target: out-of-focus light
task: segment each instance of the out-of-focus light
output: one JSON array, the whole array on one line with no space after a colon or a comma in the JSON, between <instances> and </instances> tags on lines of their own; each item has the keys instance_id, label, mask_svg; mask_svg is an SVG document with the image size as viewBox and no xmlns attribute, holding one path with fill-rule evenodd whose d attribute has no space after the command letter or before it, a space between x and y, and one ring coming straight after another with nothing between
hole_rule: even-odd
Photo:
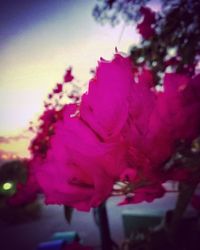
<instances>
[{"instance_id":1,"label":"out-of-focus light","mask_svg":"<svg viewBox=\"0 0 200 250\"><path fill-rule=\"evenodd\" d=\"M3 184L3 190L7 191L8 190L12 189L13 185L11 182L7 182Z\"/></svg>"},{"instance_id":2,"label":"out-of-focus light","mask_svg":"<svg viewBox=\"0 0 200 250\"><path fill-rule=\"evenodd\" d=\"M12 155L12 159L17 159L18 158L17 155Z\"/></svg>"},{"instance_id":3,"label":"out-of-focus light","mask_svg":"<svg viewBox=\"0 0 200 250\"><path fill-rule=\"evenodd\" d=\"M7 160L9 158L8 155L4 154L1 156L2 159Z\"/></svg>"},{"instance_id":4,"label":"out-of-focus light","mask_svg":"<svg viewBox=\"0 0 200 250\"><path fill-rule=\"evenodd\" d=\"M167 51L168 55L171 57L172 57L176 56L177 52L177 48L175 47L170 47L172 48L168 48Z\"/></svg>"}]
</instances>

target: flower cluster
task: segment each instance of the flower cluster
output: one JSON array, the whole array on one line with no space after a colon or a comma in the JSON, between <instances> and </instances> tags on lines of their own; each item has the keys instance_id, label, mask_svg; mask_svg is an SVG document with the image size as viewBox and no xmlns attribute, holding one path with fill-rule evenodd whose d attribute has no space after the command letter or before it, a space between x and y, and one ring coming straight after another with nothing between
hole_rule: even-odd
<instances>
[{"instance_id":1,"label":"flower cluster","mask_svg":"<svg viewBox=\"0 0 200 250\"><path fill-rule=\"evenodd\" d=\"M44 111L39 118L39 124L37 125L32 122L30 124L29 130L35 133L35 136L31 143L29 147L30 153L31 151L32 158L26 160L24 166L27 172L27 179L25 184L20 182L18 183L17 188L17 193L8 199L8 203L12 205L19 205L28 203L33 201L37 198L37 194L42 191L36 177L35 170L34 166L40 164L39 162L43 159L45 159L48 151L50 147L50 141L55 132L54 133L55 126L58 121L63 119L63 113L67 105L66 105L61 103L62 98L68 99L71 103L79 101L79 89L73 82L74 78L72 74L72 69L68 68L64 74L62 83L57 83L52 92L48 94L47 101L44 102ZM71 91L66 90L66 86L70 88ZM64 103L67 101L64 99Z\"/></svg>"},{"instance_id":2,"label":"flower cluster","mask_svg":"<svg viewBox=\"0 0 200 250\"><path fill-rule=\"evenodd\" d=\"M144 66L137 68L132 64L130 58L117 54L111 62L101 59L94 76L90 82L88 90L81 98L80 102L64 105L61 110L47 109L41 117L43 122L40 130L32 144L32 157L30 166L39 186L45 195L47 204L62 204L86 211L93 207L97 207L107 198L111 195L114 183L119 180L129 185L123 193L128 195L121 204L136 203L143 201L151 202L156 198L162 197L166 192L162 184L168 180L186 180L190 175L189 169L177 167L178 163L169 165L169 161L181 145L189 145L200 133L200 75L191 78L187 76L174 73L166 74L163 80L163 91L157 91L151 71ZM46 142L43 149L42 141Z\"/></svg>"}]
</instances>

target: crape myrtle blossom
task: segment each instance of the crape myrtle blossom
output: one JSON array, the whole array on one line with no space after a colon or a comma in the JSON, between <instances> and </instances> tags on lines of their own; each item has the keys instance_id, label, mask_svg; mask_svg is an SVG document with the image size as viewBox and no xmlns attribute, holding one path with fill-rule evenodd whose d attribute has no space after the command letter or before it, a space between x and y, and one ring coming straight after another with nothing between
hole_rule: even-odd
<instances>
[{"instance_id":1,"label":"crape myrtle blossom","mask_svg":"<svg viewBox=\"0 0 200 250\"><path fill-rule=\"evenodd\" d=\"M111 195L114 183L120 180L128 184L128 188L123 192L129 196L120 204L135 203L145 201L150 202L163 196L166 192L162 184L168 180L174 180L183 181L190 177L190 172L183 168L176 169L176 163L169 169L165 169L165 164L177 150L177 146L181 143L190 144L200 133L200 76L198 75L193 78L179 74L166 74L163 80L163 91L157 91L152 73L144 66L137 68L132 64L129 57L125 57L117 53L112 61L106 61L101 59L93 78L90 82L88 90L82 97L80 103L66 104L59 112L50 110L43 116L44 124L47 120L48 126L43 125L42 130L46 139L46 133L50 127L54 131L49 135L47 146L44 152L32 150L32 166L38 184L45 195L47 204L62 204L86 211L93 207L97 207ZM50 118L58 112L56 120Z\"/></svg>"}]
</instances>

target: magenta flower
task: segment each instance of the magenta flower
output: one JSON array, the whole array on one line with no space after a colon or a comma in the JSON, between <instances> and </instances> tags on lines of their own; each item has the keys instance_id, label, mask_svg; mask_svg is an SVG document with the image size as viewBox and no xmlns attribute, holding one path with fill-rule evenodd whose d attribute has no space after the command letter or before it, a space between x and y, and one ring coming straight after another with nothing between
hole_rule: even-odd
<instances>
[{"instance_id":1,"label":"magenta flower","mask_svg":"<svg viewBox=\"0 0 200 250\"><path fill-rule=\"evenodd\" d=\"M174 166L168 172L164 168L164 164L176 151L177 146L182 140L190 142L200 134L200 90L199 75L192 79L186 76L178 74L166 74L164 80L164 89L161 93L156 90L153 76L150 70L142 66L136 70L129 58L116 54L112 62L101 60L93 78L90 82L88 91L82 96L80 104L73 104L65 105L60 111L52 110L47 110L40 118L42 122L39 132L31 146L33 157L31 166L39 184L46 197L46 203L57 204L62 204L86 211L93 207L97 207L111 195L114 183L119 180L125 181L132 189L128 189L131 197L120 204L144 202L150 202L163 196L166 191L161 184L168 180L185 180L190 174L176 171Z\"/></svg>"},{"instance_id":2,"label":"magenta flower","mask_svg":"<svg viewBox=\"0 0 200 250\"><path fill-rule=\"evenodd\" d=\"M111 192L114 181L121 167L120 163L124 149L115 143L104 144L99 139L87 125L80 118L76 117L72 118L65 116L65 120L57 124L55 131L55 135L52 139L51 144L51 148L48 153L47 157L42 166L43 167L38 166L37 177L39 182L46 196L46 203L52 203L65 204L83 210L87 210L92 206L98 206L104 199L108 197ZM116 172L112 170L116 168ZM118 165L119 170L117 168Z\"/></svg>"},{"instance_id":3,"label":"magenta flower","mask_svg":"<svg viewBox=\"0 0 200 250\"><path fill-rule=\"evenodd\" d=\"M120 135L120 132L126 121L128 117L128 113L129 105L128 101L131 91L133 79L132 69L131 62L129 58L124 58L118 54L117 54L112 62L101 60L95 76L90 82L89 87L88 93L83 95L81 104L80 109L80 115L83 120L95 131L102 141L106 141L111 140Z\"/></svg>"},{"instance_id":4,"label":"magenta flower","mask_svg":"<svg viewBox=\"0 0 200 250\"><path fill-rule=\"evenodd\" d=\"M200 118L198 114L200 110L200 104L198 96L200 89L199 81L197 85L195 81L199 78L198 76L193 79L183 75L175 74L166 74L164 81L164 92L160 94L158 98L157 111L159 114L160 118L166 125L165 131L169 134L172 141L179 139L186 140L190 140L195 138L199 134L199 130ZM190 121L190 124L187 122ZM164 125L161 126L164 128Z\"/></svg>"},{"instance_id":5,"label":"magenta flower","mask_svg":"<svg viewBox=\"0 0 200 250\"><path fill-rule=\"evenodd\" d=\"M128 162L128 168L133 172L125 170L122 174L124 180L132 180L133 186L140 187L140 183L148 186L144 188L137 188L133 191L133 195L131 199L126 199L120 204L132 203L136 203L144 200L148 201L154 198L163 196L165 192L161 184L168 180L186 180L190 177L190 173L185 169L177 170L176 166L168 171L164 171L164 162L170 158L176 150L176 146L183 140L190 142L200 134L200 118L198 114L200 113L200 103L199 98L200 88L199 75L192 79L183 75L173 74L166 74L164 81L164 92L158 92L152 87L150 74L148 78L142 69L141 77L137 77L138 84L133 84L133 89L129 107L130 112L128 116L128 120L125 127L123 128L122 133L128 146L127 148L126 159ZM150 197L141 191L146 190L152 190L153 186L155 190ZM135 171L138 174L135 176Z\"/></svg>"},{"instance_id":6,"label":"magenta flower","mask_svg":"<svg viewBox=\"0 0 200 250\"><path fill-rule=\"evenodd\" d=\"M82 97L82 101L80 107L80 113L74 116L75 110L70 110L70 106L66 106L63 112L63 120L58 121L55 126L54 135L51 140L50 145L46 159L42 162L42 166L38 166L36 173L39 182L46 196L46 203L54 203L63 204L77 208L81 210L88 210L92 207L97 207L110 195L114 183L126 167L125 157L126 145L125 141L121 133L127 119L128 113L128 99L132 82L131 63L129 59L116 55L115 59L111 62L101 61L96 74L96 78L90 82L89 91ZM98 98L102 100L100 103ZM78 106L76 112L79 111Z\"/></svg>"},{"instance_id":7,"label":"magenta flower","mask_svg":"<svg viewBox=\"0 0 200 250\"><path fill-rule=\"evenodd\" d=\"M57 87L53 89L53 93L57 94L61 93L63 89L63 85L60 83L59 83L55 86Z\"/></svg>"},{"instance_id":8,"label":"magenta flower","mask_svg":"<svg viewBox=\"0 0 200 250\"><path fill-rule=\"evenodd\" d=\"M64 83L71 82L74 78L74 76L72 74L72 68L71 67L67 69L65 74L63 78Z\"/></svg>"},{"instance_id":9,"label":"magenta flower","mask_svg":"<svg viewBox=\"0 0 200 250\"><path fill-rule=\"evenodd\" d=\"M143 17L143 18L142 22L137 25L137 28L139 32L144 39L148 39L152 37L155 33L155 31L153 27L152 27L155 23L155 14L150 8L146 7L141 7L140 11Z\"/></svg>"}]
</instances>

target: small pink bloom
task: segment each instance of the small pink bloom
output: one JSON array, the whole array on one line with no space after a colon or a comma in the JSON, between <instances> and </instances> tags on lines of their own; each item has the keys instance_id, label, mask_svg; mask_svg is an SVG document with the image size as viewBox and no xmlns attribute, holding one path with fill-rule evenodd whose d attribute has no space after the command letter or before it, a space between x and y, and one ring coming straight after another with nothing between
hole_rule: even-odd
<instances>
[{"instance_id":1,"label":"small pink bloom","mask_svg":"<svg viewBox=\"0 0 200 250\"><path fill-rule=\"evenodd\" d=\"M60 83L59 83L55 86L57 87L53 89L53 93L57 94L62 92L63 88L63 85Z\"/></svg>"},{"instance_id":2,"label":"small pink bloom","mask_svg":"<svg viewBox=\"0 0 200 250\"><path fill-rule=\"evenodd\" d=\"M143 38L148 40L149 39L155 34L155 30L148 24L144 22L143 22L139 24L138 23L137 28L139 32L142 36Z\"/></svg>"},{"instance_id":3,"label":"small pink bloom","mask_svg":"<svg viewBox=\"0 0 200 250\"><path fill-rule=\"evenodd\" d=\"M79 101L80 97L79 93L75 91L72 91L68 96L68 97L76 102Z\"/></svg>"},{"instance_id":4,"label":"small pink bloom","mask_svg":"<svg viewBox=\"0 0 200 250\"><path fill-rule=\"evenodd\" d=\"M155 12L153 12L150 8L142 6L140 10L141 14L144 16L145 22L152 23L154 23L156 19L155 16Z\"/></svg>"},{"instance_id":5,"label":"small pink bloom","mask_svg":"<svg viewBox=\"0 0 200 250\"><path fill-rule=\"evenodd\" d=\"M54 94L49 94L48 97L48 99L52 99L53 95Z\"/></svg>"},{"instance_id":6,"label":"small pink bloom","mask_svg":"<svg viewBox=\"0 0 200 250\"><path fill-rule=\"evenodd\" d=\"M74 76L72 74L72 68L68 68L70 69L67 69L63 79L64 83L71 82L74 78Z\"/></svg>"},{"instance_id":7,"label":"small pink bloom","mask_svg":"<svg viewBox=\"0 0 200 250\"><path fill-rule=\"evenodd\" d=\"M143 18L142 22L137 25L137 29L144 39L148 39L152 37L155 33L155 31L153 27L152 26L155 22L155 14L151 9L146 7L142 7L140 11L143 16Z\"/></svg>"}]
</instances>

